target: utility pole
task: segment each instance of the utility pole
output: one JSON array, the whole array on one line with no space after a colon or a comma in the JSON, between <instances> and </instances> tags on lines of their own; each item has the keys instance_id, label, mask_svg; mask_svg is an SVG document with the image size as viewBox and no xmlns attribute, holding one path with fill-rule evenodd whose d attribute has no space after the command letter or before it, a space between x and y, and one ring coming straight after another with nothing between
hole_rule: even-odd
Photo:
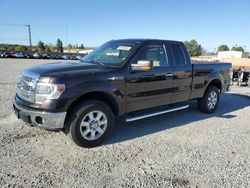
<instances>
[{"instance_id":1,"label":"utility pole","mask_svg":"<svg viewBox=\"0 0 250 188\"><path fill-rule=\"evenodd\" d=\"M0 25L9 26L19 26L24 27L22 26L28 27L29 41L30 51L32 49L32 45L31 34L31 28L30 24L25 24L27 25L21 24L14 24L0 23Z\"/></svg>"},{"instance_id":2,"label":"utility pole","mask_svg":"<svg viewBox=\"0 0 250 188\"><path fill-rule=\"evenodd\" d=\"M30 25L24 25L28 27L29 36L29 40L30 50L32 50L32 46L31 35L31 29Z\"/></svg>"},{"instance_id":3,"label":"utility pole","mask_svg":"<svg viewBox=\"0 0 250 188\"><path fill-rule=\"evenodd\" d=\"M65 45L67 48L68 44L68 25L66 28L66 43Z\"/></svg>"}]
</instances>

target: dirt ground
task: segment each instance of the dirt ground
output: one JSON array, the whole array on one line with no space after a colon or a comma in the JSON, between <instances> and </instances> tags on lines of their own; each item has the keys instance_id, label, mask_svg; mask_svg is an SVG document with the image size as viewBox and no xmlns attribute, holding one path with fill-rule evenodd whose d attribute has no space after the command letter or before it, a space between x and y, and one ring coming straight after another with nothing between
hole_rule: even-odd
<instances>
[{"instance_id":1,"label":"dirt ground","mask_svg":"<svg viewBox=\"0 0 250 188\"><path fill-rule=\"evenodd\" d=\"M131 123L125 123L121 120L117 121L113 136L99 147L88 149L78 147L66 136L61 132L50 132L27 126L16 118L12 110L12 101L15 94L16 82L19 73L23 68L54 61L42 60L30 60L0 59L0 187L84 187L88 188L111 187L226 187L250 187L250 125L249 121L250 113L250 87L233 87L231 92L222 95L219 108L214 114L203 114L198 111L195 101L190 103L190 108L185 110L138 121Z\"/></svg>"}]
</instances>

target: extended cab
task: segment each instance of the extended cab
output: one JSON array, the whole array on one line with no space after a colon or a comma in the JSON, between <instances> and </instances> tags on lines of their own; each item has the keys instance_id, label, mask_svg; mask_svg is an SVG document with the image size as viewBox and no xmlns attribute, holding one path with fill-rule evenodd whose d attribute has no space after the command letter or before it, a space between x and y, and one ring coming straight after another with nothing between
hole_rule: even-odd
<instances>
[{"instance_id":1,"label":"extended cab","mask_svg":"<svg viewBox=\"0 0 250 188\"><path fill-rule=\"evenodd\" d=\"M95 49L92 53L84 57L78 62L65 62L40 65L24 70L20 75L17 90L13 106L18 118L31 125L49 130L63 130L70 135L74 142L80 146L85 147L92 147L97 145L104 141L111 132L114 125L116 117L123 116L127 122L129 122L157 115L187 108L189 106L188 101L196 99L198 102L198 107L202 112L211 113L215 111L219 102L220 94L228 90L230 85L232 72L231 69L232 65L228 63L192 63L187 50L182 42L162 40L142 39L128 39L124 40L112 40Z\"/></svg>"}]
</instances>

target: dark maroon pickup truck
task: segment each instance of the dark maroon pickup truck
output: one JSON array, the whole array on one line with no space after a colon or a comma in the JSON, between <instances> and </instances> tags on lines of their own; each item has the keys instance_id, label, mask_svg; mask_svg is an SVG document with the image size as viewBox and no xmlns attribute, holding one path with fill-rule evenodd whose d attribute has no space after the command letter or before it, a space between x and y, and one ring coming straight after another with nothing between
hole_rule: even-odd
<instances>
[{"instance_id":1,"label":"dark maroon pickup truck","mask_svg":"<svg viewBox=\"0 0 250 188\"><path fill-rule=\"evenodd\" d=\"M215 111L219 102L220 94L228 90L230 85L232 72L232 65L228 63L202 63L192 64L187 50L182 42L163 40L141 39L127 39L125 40L112 40L95 49L93 52L83 58L78 62L70 62L54 63L38 66L24 70L20 75L16 94L13 106L18 118L31 125L49 130L62 130L71 136L74 142L80 146L85 147L93 147L103 142L111 133L114 126L116 117L121 116L128 122L134 121L145 118L188 108L188 101L193 100L197 100L200 111L207 113L211 113Z\"/></svg>"}]
</instances>

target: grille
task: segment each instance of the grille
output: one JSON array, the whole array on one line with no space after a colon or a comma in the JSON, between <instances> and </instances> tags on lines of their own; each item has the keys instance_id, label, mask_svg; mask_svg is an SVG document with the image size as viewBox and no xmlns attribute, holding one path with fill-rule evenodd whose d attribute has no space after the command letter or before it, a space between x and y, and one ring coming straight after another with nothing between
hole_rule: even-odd
<instances>
[{"instance_id":1,"label":"grille","mask_svg":"<svg viewBox=\"0 0 250 188\"><path fill-rule=\"evenodd\" d=\"M18 84L17 87L17 95L22 99L29 102L34 103L35 101L35 93L36 79L27 76L21 75L19 78Z\"/></svg>"},{"instance_id":2,"label":"grille","mask_svg":"<svg viewBox=\"0 0 250 188\"><path fill-rule=\"evenodd\" d=\"M26 81L27 82L31 82L32 80L32 78L25 76L22 75L22 80Z\"/></svg>"}]
</instances>

